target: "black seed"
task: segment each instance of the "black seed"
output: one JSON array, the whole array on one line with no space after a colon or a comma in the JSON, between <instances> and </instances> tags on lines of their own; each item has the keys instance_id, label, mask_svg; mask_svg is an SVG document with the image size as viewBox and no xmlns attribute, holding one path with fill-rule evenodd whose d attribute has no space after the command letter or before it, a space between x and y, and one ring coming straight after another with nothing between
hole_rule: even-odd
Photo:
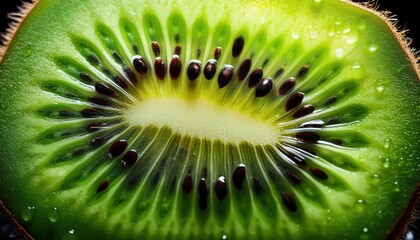
<instances>
[{"instance_id":1,"label":"black seed","mask_svg":"<svg viewBox=\"0 0 420 240\"><path fill-rule=\"evenodd\" d=\"M263 190L260 182L256 176L253 176L252 179L253 184L253 188L256 194L258 195L262 193L262 189Z\"/></svg>"},{"instance_id":2,"label":"black seed","mask_svg":"<svg viewBox=\"0 0 420 240\"><path fill-rule=\"evenodd\" d=\"M79 76L81 79L82 80L86 82L93 82L94 80L89 74L81 72L80 74L79 72Z\"/></svg>"},{"instance_id":3,"label":"black seed","mask_svg":"<svg viewBox=\"0 0 420 240\"><path fill-rule=\"evenodd\" d=\"M91 144L91 146L97 147L102 145L107 142L110 137L108 136L100 136L102 137L97 137L92 140L90 144Z\"/></svg>"},{"instance_id":4,"label":"black seed","mask_svg":"<svg viewBox=\"0 0 420 240\"><path fill-rule=\"evenodd\" d=\"M196 60L191 60L189 63L187 71L188 79L191 81L193 81L198 78L199 75L201 70L201 62L200 62Z\"/></svg>"},{"instance_id":5,"label":"black seed","mask_svg":"<svg viewBox=\"0 0 420 240\"><path fill-rule=\"evenodd\" d=\"M131 150L124 154L124 155L121 161L123 166L125 167L127 166L131 166L136 162L138 157L138 152L137 154L136 150Z\"/></svg>"},{"instance_id":6,"label":"black seed","mask_svg":"<svg viewBox=\"0 0 420 240\"><path fill-rule=\"evenodd\" d=\"M143 75L147 73L148 69L148 65L146 61L140 56L135 56L132 61L133 66L134 68L138 73Z\"/></svg>"},{"instance_id":7,"label":"black seed","mask_svg":"<svg viewBox=\"0 0 420 240\"><path fill-rule=\"evenodd\" d=\"M62 117L75 117L76 115L76 113L70 110L59 110L58 113L59 116Z\"/></svg>"},{"instance_id":8,"label":"black seed","mask_svg":"<svg viewBox=\"0 0 420 240\"><path fill-rule=\"evenodd\" d=\"M113 81L119 86L124 89L127 89L128 87L127 83L122 79L119 76L115 75L113 77Z\"/></svg>"},{"instance_id":9,"label":"black seed","mask_svg":"<svg viewBox=\"0 0 420 240\"><path fill-rule=\"evenodd\" d=\"M292 118L299 118L307 115L312 113L315 109L315 107L310 104L306 105L305 105L297 110L292 116L294 117Z\"/></svg>"},{"instance_id":10,"label":"black seed","mask_svg":"<svg viewBox=\"0 0 420 240\"><path fill-rule=\"evenodd\" d=\"M323 120L311 120L313 121L306 122L300 125L299 128L322 128L324 124L325 124Z\"/></svg>"},{"instance_id":11,"label":"black seed","mask_svg":"<svg viewBox=\"0 0 420 240\"><path fill-rule=\"evenodd\" d=\"M180 58L179 55L174 55L172 58L169 69L169 71L171 79L176 80L177 80L181 72L182 68L182 63Z\"/></svg>"},{"instance_id":12,"label":"black seed","mask_svg":"<svg viewBox=\"0 0 420 240\"><path fill-rule=\"evenodd\" d=\"M104 106L113 106L113 104L111 103L106 99L93 96L91 96L87 99L91 102L95 104L96 104Z\"/></svg>"},{"instance_id":13,"label":"black seed","mask_svg":"<svg viewBox=\"0 0 420 240\"><path fill-rule=\"evenodd\" d=\"M181 48L178 44L175 48L174 54L176 55L180 55L181 53Z\"/></svg>"},{"instance_id":14,"label":"black seed","mask_svg":"<svg viewBox=\"0 0 420 240\"><path fill-rule=\"evenodd\" d=\"M327 105L327 106L332 104L336 102L337 101L337 97L333 96L334 97L331 97L323 104Z\"/></svg>"},{"instance_id":15,"label":"black seed","mask_svg":"<svg viewBox=\"0 0 420 240\"><path fill-rule=\"evenodd\" d=\"M155 60L154 67L156 76L159 80L163 80L165 78L166 74L166 68L165 64L162 59L163 58L157 57Z\"/></svg>"},{"instance_id":16,"label":"black seed","mask_svg":"<svg viewBox=\"0 0 420 240\"><path fill-rule=\"evenodd\" d=\"M268 95L271 91L273 87L273 83L271 78L265 78L257 87L255 93L255 97L264 97Z\"/></svg>"},{"instance_id":17,"label":"black seed","mask_svg":"<svg viewBox=\"0 0 420 240\"><path fill-rule=\"evenodd\" d=\"M303 65L299 70L297 74L298 79L299 78L303 77L307 73L309 69L308 65Z\"/></svg>"},{"instance_id":18,"label":"black seed","mask_svg":"<svg viewBox=\"0 0 420 240\"><path fill-rule=\"evenodd\" d=\"M207 61L205 66L204 69L204 75L207 80L209 80L213 78L217 70L217 61L213 59L211 59Z\"/></svg>"},{"instance_id":19,"label":"black seed","mask_svg":"<svg viewBox=\"0 0 420 240\"><path fill-rule=\"evenodd\" d=\"M160 46L156 41L152 41L151 46L154 53L156 57L159 57L160 55Z\"/></svg>"},{"instance_id":20,"label":"black seed","mask_svg":"<svg viewBox=\"0 0 420 240\"><path fill-rule=\"evenodd\" d=\"M290 193L286 192L282 194L282 200L285 205L290 211L295 212L297 211L297 206L295 201L293 197Z\"/></svg>"},{"instance_id":21,"label":"black seed","mask_svg":"<svg viewBox=\"0 0 420 240\"><path fill-rule=\"evenodd\" d=\"M238 36L240 37L237 37L234 41L232 49L232 56L235 58L239 56L242 52L244 45L244 38L242 36Z\"/></svg>"},{"instance_id":22,"label":"black seed","mask_svg":"<svg viewBox=\"0 0 420 240\"><path fill-rule=\"evenodd\" d=\"M139 49L138 49L137 45L133 44L132 47L135 54L138 54L139 53Z\"/></svg>"},{"instance_id":23,"label":"black seed","mask_svg":"<svg viewBox=\"0 0 420 240\"><path fill-rule=\"evenodd\" d=\"M250 59L245 59L240 66L237 73L238 79L241 82L245 79L250 70L252 64L252 60Z\"/></svg>"},{"instance_id":24,"label":"black seed","mask_svg":"<svg viewBox=\"0 0 420 240\"><path fill-rule=\"evenodd\" d=\"M294 183L296 184L300 184L301 182L301 178L296 174L292 172L286 172L287 177Z\"/></svg>"},{"instance_id":25,"label":"black seed","mask_svg":"<svg viewBox=\"0 0 420 240\"><path fill-rule=\"evenodd\" d=\"M284 95L288 93L292 89L293 89L296 83L296 82L295 78L291 77L286 80L286 81L281 84L278 90L278 94L280 95Z\"/></svg>"},{"instance_id":26,"label":"black seed","mask_svg":"<svg viewBox=\"0 0 420 240\"><path fill-rule=\"evenodd\" d=\"M301 104L304 97L304 94L300 92L296 92L290 97L286 103L285 107L286 111L289 111L298 106Z\"/></svg>"},{"instance_id":27,"label":"black seed","mask_svg":"<svg viewBox=\"0 0 420 240\"><path fill-rule=\"evenodd\" d=\"M244 164L240 164L233 172L232 177L232 181L234 186L239 190L241 190L245 179L246 175L245 165Z\"/></svg>"},{"instance_id":28,"label":"black seed","mask_svg":"<svg viewBox=\"0 0 420 240\"><path fill-rule=\"evenodd\" d=\"M97 193L104 191L109 185L109 180L107 180L109 179L105 180L99 185L97 189Z\"/></svg>"},{"instance_id":29,"label":"black seed","mask_svg":"<svg viewBox=\"0 0 420 240\"><path fill-rule=\"evenodd\" d=\"M110 147L108 151L109 153L109 157L113 158L123 153L127 147L128 144L126 140L119 140L115 142L110 146Z\"/></svg>"},{"instance_id":30,"label":"black seed","mask_svg":"<svg viewBox=\"0 0 420 240\"><path fill-rule=\"evenodd\" d=\"M117 52L112 52L112 54L114 58L118 63L123 64L123 60L122 59Z\"/></svg>"},{"instance_id":31,"label":"black seed","mask_svg":"<svg viewBox=\"0 0 420 240\"><path fill-rule=\"evenodd\" d=\"M220 72L218 76L218 84L219 88L222 88L228 85L231 80L233 76L234 68L230 65L224 65Z\"/></svg>"},{"instance_id":32,"label":"black seed","mask_svg":"<svg viewBox=\"0 0 420 240\"><path fill-rule=\"evenodd\" d=\"M102 129L107 126L109 125L107 123L95 122L96 123L92 123L87 126L86 130L89 132L95 132Z\"/></svg>"},{"instance_id":33,"label":"black seed","mask_svg":"<svg viewBox=\"0 0 420 240\"><path fill-rule=\"evenodd\" d=\"M123 71L125 75L130 81L131 82L134 84L137 83L137 79L135 75L132 70L128 67L124 67L123 70Z\"/></svg>"},{"instance_id":34,"label":"black seed","mask_svg":"<svg viewBox=\"0 0 420 240\"><path fill-rule=\"evenodd\" d=\"M93 109L90 109L86 108L88 109L83 109L81 112L82 116L86 118L94 118L103 116L103 114L97 110Z\"/></svg>"},{"instance_id":35,"label":"black seed","mask_svg":"<svg viewBox=\"0 0 420 240\"><path fill-rule=\"evenodd\" d=\"M295 135L295 136L297 139L299 141L307 143L316 143L320 140L320 136L318 134L311 132L300 132Z\"/></svg>"},{"instance_id":36,"label":"black seed","mask_svg":"<svg viewBox=\"0 0 420 240\"><path fill-rule=\"evenodd\" d=\"M191 191L193 187L193 182L191 174L190 173L186 175L183 181L182 186L182 190L185 194L189 194Z\"/></svg>"},{"instance_id":37,"label":"black seed","mask_svg":"<svg viewBox=\"0 0 420 240\"><path fill-rule=\"evenodd\" d=\"M199 207L203 212L207 207L207 199L199 197L198 202Z\"/></svg>"},{"instance_id":38,"label":"black seed","mask_svg":"<svg viewBox=\"0 0 420 240\"><path fill-rule=\"evenodd\" d=\"M251 88L252 88L258 85L261 80L263 76L263 69L261 68L256 68L250 75L248 81L248 87Z\"/></svg>"},{"instance_id":39,"label":"black seed","mask_svg":"<svg viewBox=\"0 0 420 240\"><path fill-rule=\"evenodd\" d=\"M227 186L225 180L225 179L222 175L217 181L215 185L215 189L216 195L219 201L222 201L227 195Z\"/></svg>"},{"instance_id":40,"label":"black seed","mask_svg":"<svg viewBox=\"0 0 420 240\"><path fill-rule=\"evenodd\" d=\"M273 78L277 78L284 72L284 68L281 67L281 68L277 70L273 77Z\"/></svg>"},{"instance_id":41,"label":"black seed","mask_svg":"<svg viewBox=\"0 0 420 240\"><path fill-rule=\"evenodd\" d=\"M100 63L99 59L94 55L93 54L89 54L88 57L90 60L90 61L95 63L98 64Z\"/></svg>"},{"instance_id":42,"label":"black seed","mask_svg":"<svg viewBox=\"0 0 420 240\"><path fill-rule=\"evenodd\" d=\"M95 90L100 94L108 96L115 96L115 94L114 90L113 90L107 85L103 83L98 82L96 83L95 84Z\"/></svg>"},{"instance_id":43,"label":"black seed","mask_svg":"<svg viewBox=\"0 0 420 240\"><path fill-rule=\"evenodd\" d=\"M199 180L198 189L199 197L204 199L208 196L209 192L208 186L207 182L205 178L201 178L200 182Z\"/></svg>"},{"instance_id":44,"label":"black seed","mask_svg":"<svg viewBox=\"0 0 420 240\"><path fill-rule=\"evenodd\" d=\"M309 171L317 178L321 180L326 180L328 179L328 175L323 171L317 168L309 168Z\"/></svg>"},{"instance_id":45,"label":"black seed","mask_svg":"<svg viewBox=\"0 0 420 240\"><path fill-rule=\"evenodd\" d=\"M221 55L222 49L221 47L216 47L214 54L214 59L218 60L219 59Z\"/></svg>"}]
</instances>

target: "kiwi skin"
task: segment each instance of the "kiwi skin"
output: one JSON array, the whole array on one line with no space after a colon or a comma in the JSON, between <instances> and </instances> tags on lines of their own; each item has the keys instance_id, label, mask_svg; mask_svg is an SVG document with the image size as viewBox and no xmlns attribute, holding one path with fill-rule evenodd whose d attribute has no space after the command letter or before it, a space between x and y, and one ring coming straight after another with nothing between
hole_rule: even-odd
<instances>
[{"instance_id":1,"label":"kiwi skin","mask_svg":"<svg viewBox=\"0 0 420 240\"><path fill-rule=\"evenodd\" d=\"M415 57L415 53L414 55L411 50L406 50L406 53L409 58L410 58L412 65L413 68L416 69L418 75L418 66L417 62L418 58ZM401 45L405 47L405 49L408 49L408 44L407 46L406 40L404 36L400 34L397 34L397 32L395 32L398 36L398 38L400 42ZM394 26L392 25L388 25L392 28L391 29L395 30L395 28L391 26ZM385 16L381 15L379 16L383 17ZM17 31L17 28L16 29Z\"/></svg>"}]
</instances>

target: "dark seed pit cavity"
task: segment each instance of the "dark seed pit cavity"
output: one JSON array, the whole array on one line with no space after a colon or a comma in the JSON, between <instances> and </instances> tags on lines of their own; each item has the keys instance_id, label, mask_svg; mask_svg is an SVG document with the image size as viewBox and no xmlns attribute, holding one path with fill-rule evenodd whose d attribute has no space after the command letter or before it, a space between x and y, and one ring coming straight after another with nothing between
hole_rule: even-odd
<instances>
[{"instance_id":1,"label":"dark seed pit cavity","mask_svg":"<svg viewBox=\"0 0 420 240\"><path fill-rule=\"evenodd\" d=\"M108 99L97 97L91 96L88 98L88 102L89 101L92 103L104 106L114 106L113 104L108 101Z\"/></svg>"},{"instance_id":2,"label":"dark seed pit cavity","mask_svg":"<svg viewBox=\"0 0 420 240\"><path fill-rule=\"evenodd\" d=\"M227 186L225 181L225 177L221 176L217 181L215 185L215 189L216 195L219 201L222 201L227 195Z\"/></svg>"},{"instance_id":3,"label":"dark seed pit cavity","mask_svg":"<svg viewBox=\"0 0 420 240\"><path fill-rule=\"evenodd\" d=\"M103 115L102 113L95 109L91 109L87 108L88 109L83 109L81 112L82 116L86 118L93 118L102 117Z\"/></svg>"},{"instance_id":4,"label":"dark seed pit cavity","mask_svg":"<svg viewBox=\"0 0 420 240\"><path fill-rule=\"evenodd\" d=\"M174 53L176 55L180 55L181 53L181 46L177 45L175 48Z\"/></svg>"},{"instance_id":5,"label":"dark seed pit cavity","mask_svg":"<svg viewBox=\"0 0 420 240\"><path fill-rule=\"evenodd\" d=\"M182 190L185 194L189 194L192 191L193 187L193 182L191 174L190 173L186 175L183 181L182 186Z\"/></svg>"},{"instance_id":6,"label":"dark seed pit cavity","mask_svg":"<svg viewBox=\"0 0 420 240\"><path fill-rule=\"evenodd\" d=\"M261 68L256 68L250 75L248 81L248 87L251 88L256 87L259 83L261 80L263 76L263 69Z\"/></svg>"},{"instance_id":7,"label":"dark seed pit cavity","mask_svg":"<svg viewBox=\"0 0 420 240\"><path fill-rule=\"evenodd\" d=\"M246 176L246 171L245 166L244 164L240 164L234 171L232 175L232 179L233 185L234 185L236 189L241 190Z\"/></svg>"},{"instance_id":8,"label":"dark seed pit cavity","mask_svg":"<svg viewBox=\"0 0 420 240\"><path fill-rule=\"evenodd\" d=\"M306 104L308 105L305 105L297 110L292 116L294 117L292 118L299 118L307 115L312 113L315 109L316 108L312 105L310 104Z\"/></svg>"},{"instance_id":9,"label":"dark seed pit cavity","mask_svg":"<svg viewBox=\"0 0 420 240\"><path fill-rule=\"evenodd\" d=\"M196 80L200 74L201 70L201 62L197 60L191 60L188 65L187 73L188 77L189 80L192 81Z\"/></svg>"},{"instance_id":10,"label":"dark seed pit cavity","mask_svg":"<svg viewBox=\"0 0 420 240\"><path fill-rule=\"evenodd\" d=\"M252 179L252 183L254 192L258 195L260 195L262 193L263 189L260 182L256 176L253 176Z\"/></svg>"},{"instance_id":11,"label":"dark seed pit cavity","mask_svg":"<svg viewBox=\"0 0 420 240\"><path fill-rule=\"evenodd\" d=\"M127 147L128 144L126 140L119 140L115 142L110 146L108 153L109 151L109 157L113 158L123 153Z\"/></svg>"},{"instance_id":12,"label":"dark seed pit cavity","mask_svg":"<svg viewBox=\"0 0 420 240\"><path fill-rule=\"evenodd\" d=\"M133 164L137 161L138 155L138 154L136 150L130 150L124 155L121 161L124 168L125 167L130 166L135 165Z\"/></svg>"},{"instance_id":13,"label":"dark seed pit cavity","mask_svg":"<svg viewBox=\"0 0 420 240\"><path fill-rule=\"evenodd\" d=\"M307 143L316 143L320 140L320 136L318 134L311 132L300 132L295 135L295 136L297 139L299 141Z\"/></svg>"},{"instance_id":14,"label":"dark seed pit cavity","mask_svg":"<svg viewBox=\"0 0 420 240\"><path fill-rule=\"evenodd\" d=\"M124 89L127 89L128 87L127 83L121 78L119 76L115 75L114 75L112 79L113 79L113 83L114 82L119 86Z\"/></svg>"},{"instance_id":15,"label":"dark seed pit cavity","mask_svg":"<svg viewBox=\"0 0 420 240\"><path fill-rule=\"evenodd\" d=\"M222 49L221 47L216 47L214 54L214 57L217 61L219 59L221 55Z\"/></svg>"},{"instance_id":16,"label":"dark seed pit cavity","mask_svg":"<svg viewBox=\"0 0 420 240\"><path fill-rule=\"evenodd\" d=\"M89 83L94 81L94 80L89 74L81 72L79 75L80 79L84 81L85 82Z\"/></svg>"},{"instance_id":17,"label":"dark seed pit cavity","mask_svg":"<svg viewBox=\"0 0 420 240\"><path fill-rule=\"evenodd\" d=\"M147 73L148 69L148 65L144 59L140 56L135 56L132 61L134 69L138 72L138 73L143 75Z\"/></svg>"},{"instance_id":18,"label":"dark seed pit cavity","mask_svg":"<svg viewBox=\"0 0 420 240\"><path fill-rule=\"evenodd\" d=\"M241 82L245 79L249 72L251 68L252 62L252 60L248 58L243 61L238 70L237 75L239 82Z\"/></svg>"},{"instance_id":19,"label":"dark seed pit cavity","mask_svg":"<svg viewBox=\"0 0 420 240\"><path fill-rule=\"evenodd\" d=\"M285 107L286 111L289 111L300 105L302 103L304 96L304 94L300 92L297 92L291 96L287 101Z\"/></svg>"},{"instance_id":20,"label":"dark seed pit cavity","mask_svg":"<svg viewBox=\"0 0 420 240\"><path fill-rule=\"evenodd\" d=\"M299 70L297 74L297 77L300 78L301 78L306 75L309 70L309 69L308 65L303 65Z\"/></svg>"},{"instance_id":21,"label":"dark seed pit cavity","mask_svg":"<svg viewBox=\"0 0 420 240\"><path fill-rule=\"evenodd\" d=\"M217 70L217 61L213 59L211 59L207 61L204 68L204 75L207 80L209 80L213 78Z\"/></svg>"},{"instance_id":22,"label":"dark seed pit cavity","mask_svg":"<svg viewBox=\"0 0 420 240\"><path fill-rule=\"evenodd\" d=\"M161 57L157 57L155 60L154 66L156 77L160 80L164 80L164 79L166 75L166 67L164 62Z\"/></svg>"},{"instance_id":23,"label":"dark seed pit cavity","mask_svg":"<svg viewBox=\"0 0 420 240\"><path fill-rule=\"evenodd\" d=\"M109 180L107 179L108 180L104 180L98 187L96 192L99 193L105 190L109 185Z\"/></svg>"},{"instance_id":24,"label":"dark seed pit cavity","mask_svg":"<svg viewBox=\"0 0 420 240\"><path fill-rule=\"evenodd\" d=\"M235 58L239 56L242 52L244 46L244 42L245 42L243 37L242 36L238 36L234 41L232 48L232 56Z\"/></svg>"},{"instance_id":25,"label":"dark seed pit cavity","mask_svg":"<svg viewBox=\"0 0 420 240\"><path fill-rule=\"evenodd\" d=\"M300 184L302 180L301 179L296 173L290 172L286 172L287 177L295 184Z\"/></svg>"},{"instance_id":26,"label":"dark seed pit cavity","mask_svg":"<svg viewBox=\"0 0 420 240\"><path fill-rule=\"evenodd\" d=\"M283 95L285 95L291 91L294 87L296 83L296 82L295 78L291 77L286 80L286 81L281 84L278 90L278 94L282 96Z\"/></svg>"},{"instance_id":27,"label":"dark seed pit cavity","mask_svg":"<svg viewBox=\"0 0 420 240\"><path fill-rule=\"evenodd\" d=\"M156 57L159 57L160 55L160 44L159 46L158 42L154 41L152 41L151 46L154 53Z\"/></svg>"},{"instance_id":28,"label":"dark seed pit cavity","mask_svg":"<svg viewBox=\"0 0 420 240\"><path fill-rule=\"evenodd\" d=\"M296 212L297 210L297 205L293 197L290 193L286 192L282 194L282 200L285 206L292 212Z\"/></svg>"},{"instance_id":29,"label":"dark seed pit cavity","mask_svg":"<svg viewBox=\"0 0 420 240\"><path fill-rule=\"evenodd\" d=\"M264 97L268 95L271 91L273 87L273 83L271 78L265 78L257 87L255 93L255 97Z\"/></svg>"},{"instance_id":30,"label":"dark seed pit cavity","mask_svg":"<svg viewBox=\"0 0 420 240\"><path fill-rule=\"evenodd\" d=\"M277 77L281 76L281 73L282 75L284 71L284 67L283 69L282 67L278 69L275 73L273 77L274 78L279 78Z\"/></svg>"},{"instance_id":31,"label":"dark seed pit cavity","mask_svg":"<svg viewBox=\"0 0 420 240\"><path fill-rule=\"evenodd\" d=\"M171 79L176 80L177 80L180 75L182 68L182 63L180 58L179 55L174 55L172 58L169 69L169 71Z\"/></svg>"},{"instance_id":32,"label":"dark seed pit cavity","mask_svg":"<svg viewBox=\"0 0 420 240\"><path fill-rule=\"evenodd\" d=\"M137 79L135 75L132 70L128 67L124 67L123 70L124 74L130 81L130 82L134 84L137 83Z\"/></svg>"},{"instance_id":33,"label":"dark seed pit cavity","mask_svg":"<svg viewBox=\"0 0 420 240\"><path fill-rule=\"evenodd\" d=\"M229 65L224 65L220 72L218 76L218 84L219 88L222 88L228 85L230 82L233 76L234 69L233 66Z\"/></svg>"}]
</instances>

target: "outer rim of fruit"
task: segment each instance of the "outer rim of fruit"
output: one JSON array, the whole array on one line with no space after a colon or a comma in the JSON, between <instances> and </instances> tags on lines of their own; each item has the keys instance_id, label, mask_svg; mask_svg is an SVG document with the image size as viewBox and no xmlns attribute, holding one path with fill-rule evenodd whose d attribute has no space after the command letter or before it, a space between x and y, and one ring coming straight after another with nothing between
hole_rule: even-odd
<instances>
[{"instance_id":1,"label":"outer rim of fruit","mask_svg":"<svg viewBox=\"0 0 420 240\"><path fill-rule=\"evenodd\" d=\"M20 232L22 235L22 239L25 240L34 240L34 238L30 236L28 232L19 224L13 216L12 214L3 203L0 199L0 211L4 213L5 214L7 219L9 219L10 223L14 226L16 230Z\"/></svg>"},{"instance_id":2,"label":"outer rim of fruit","mask_svg":"<svg viewBox=\"0 0 420 240\"><path fill-rule=\"evenodd\" d=\"M392 32L394 36L398 41L401 46L405 52L407 57L412 65L412 66L416 73L418 79L420 82L420 49L416 49L411 46L412 42L412 38L408 37L407 33L409 32L409 29L405 29L401 28L398 24L398 19L396 15L390 15L393 13L389 11L383 11L379 10L380 3L375 0L369 0L365 1L361 0L339 0L341 1L360 8L364 10L372 13L382 19L386 23L388 27Z\"/></svg>"},{"instance_id":3,"label":"outer rim of fruit","mask_svg":"<svg viewBox=\"0 0 420 240\"><path fill-rule=\"evenodd\" d=\"M16 12L11 12L7 14L7 18L11 21L10 22L5 32L0 34L0 63L1 63L14 36L16 34L20 27L23 22L28 15L37 4L41 0L31 0L31 2L21 2L21 3L17 5L18 11Z\"/></svg>"}]
</instances>

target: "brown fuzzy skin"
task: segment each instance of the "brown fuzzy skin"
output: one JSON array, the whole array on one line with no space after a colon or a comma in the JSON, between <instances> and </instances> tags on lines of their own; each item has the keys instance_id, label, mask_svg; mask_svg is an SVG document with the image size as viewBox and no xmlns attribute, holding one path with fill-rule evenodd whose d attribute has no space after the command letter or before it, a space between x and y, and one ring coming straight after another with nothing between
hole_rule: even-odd
<instances>
[{"instance_id":1,"label":"brown fuzzy skin","mask_svg":"<svg viewBox=\"0 0 420 240\"><path fill-rule=\"evenodd\" d=\"M6 207L0 199L0 211L6 215L6 217L10 223L14 226L14 228L22 234L22 240L34 240L34 238L29 235L23 227L19 225L19 224L15 219L11 213Z\"/></svg>"},{"instance_id":2,"label":"brown fuzzy skin","mask_svg":"<svg viewBox=\"0 0 420 240\"><path fill-rule=\"evenodd\" d=\"M21 2L21 5L18 6L18 10L17 12L9 13L7 17L11 20L11 22L7 28L5 33L0 34L0 63L1 63L5 55L9 45L22 23L26 17L36 5L40 0L31 0L31 2Z\"/></svg>"}]
</instances>

